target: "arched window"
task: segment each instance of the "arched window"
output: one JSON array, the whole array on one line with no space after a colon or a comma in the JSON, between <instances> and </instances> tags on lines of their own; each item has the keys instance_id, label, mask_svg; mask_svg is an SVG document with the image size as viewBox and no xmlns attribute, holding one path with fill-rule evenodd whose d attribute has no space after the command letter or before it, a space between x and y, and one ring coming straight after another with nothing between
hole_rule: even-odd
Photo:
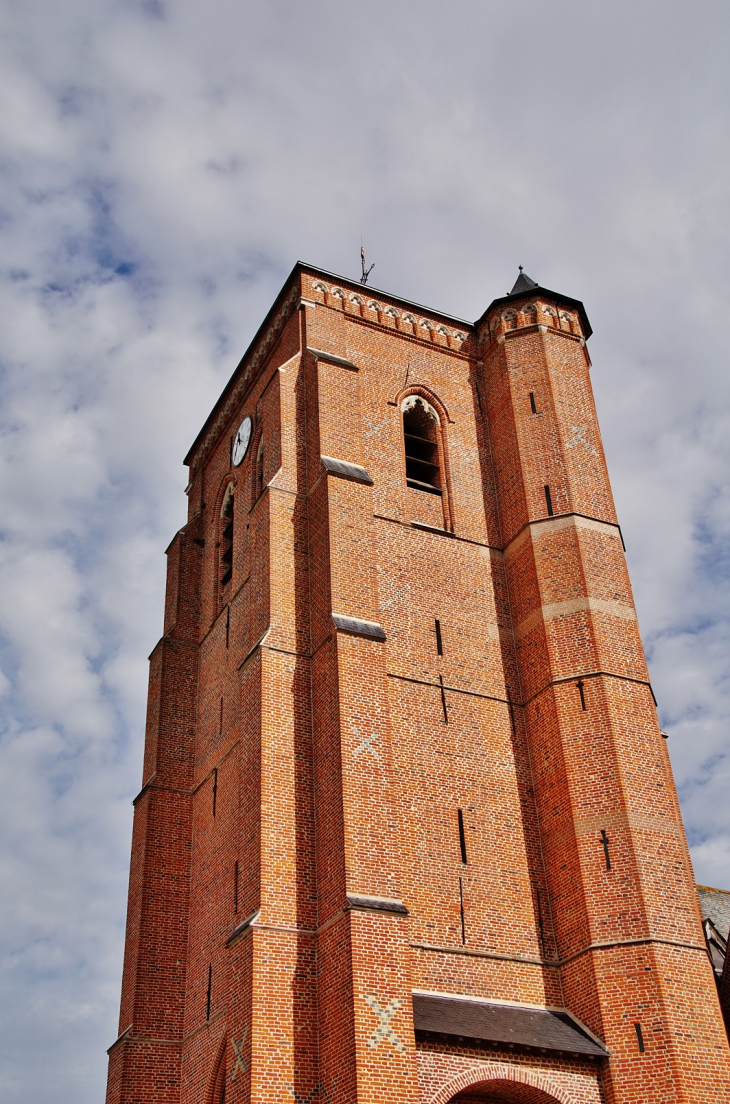
<instances>
[{"instance_id":1,"label":"arched window","mask_svg":"<svg viewBox=\"0 0 730 1104\"><path fill-rule=\"evenodd\" d=\"M264 489L264 441L262 435L259 441L256 457L255 471L254 476L254 501L258 500Z\"/></svg>"},{"instance_id":2,"label":"arched window","mask_svg":"<svg viewBox=\"0 0 730 1104\"><path fill-rule=\"evenodd\" d=\"M419 395L409 395L402 401L401 408L403 415L403 425L407 486L413 489L441 496L443 486L439 448L439 417L433 407Z\"/></svg>"},{"instance_id":3,"label":"arched window","mask_svg":"<svg viewBox=\"0 0 730 1104\"><path fill-rule=\"evenodd\" d=\"M223 497L220 518L219 565L220 572L219 576L221 589L230 582L232 576L234 531L234 499L233 484L230 482Z\"/></svg>"},{"instance_id":4,"label":"arched window","mask_svg":"<svg viewBox=\"0 0 730 1104\"><path fill-rule=\"evenodd\" d=\"M224 1048L220 1057L213 1082L213 1088L211 1098L211 1104L225 1104L226 1098L226 1073L225 1050Z\"/></svg>"}]
</instances>

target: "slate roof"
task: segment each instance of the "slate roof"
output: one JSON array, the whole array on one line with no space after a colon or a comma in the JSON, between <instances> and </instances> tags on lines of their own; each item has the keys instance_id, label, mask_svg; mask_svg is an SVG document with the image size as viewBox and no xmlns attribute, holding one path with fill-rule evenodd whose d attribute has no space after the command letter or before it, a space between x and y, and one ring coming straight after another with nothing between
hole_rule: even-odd
<instances>
[{"instance_id":1,"label":"slate roof","mask_svg":"<svg viewBox=\"0 0 730 1104\"><path fill-rule=\"evenodd\" d=\"M728 973L728 942L730 923L730 892L705 886L697 886L701 910L703 917L703 928L708 952L719 989L723 991L723 972Z\"/></svg>"},{"instance_id":2,"label":"slate roof","mask_svg":"<svg viewBox=\"0 0 730 1104\"><path fill-rule=\"evenodd\" d=\"M697 887L703 918L711 920L722 937L727 940L730 927L730 890L724 890L698 885Z\"/></svg>"},{"instance_id":3,"label":"slate roof","mask_svg":"<svg viewBox=\"0 0 730 1104\"><path fill-rule=\"evenodd\" d=\"M530 290L539 286L537 282L533 280L524 273L520 265L519 275L511 291L510 295L518 294Z\"/></svg>"},{"instance_id":4,"label":"slate roof","mask_svg":"<svg viewBox=\"0 0 730 1104\"><path fill-rule=\"evenodd\" d=\"M493 1043L606 1058L608 1051L590 1036L567 1012L465 999L451 996L413 993L414 1025L417 1039L432 1039L440 1037L455 1037L477 1043Z\"/></svg>"}]
</instances>

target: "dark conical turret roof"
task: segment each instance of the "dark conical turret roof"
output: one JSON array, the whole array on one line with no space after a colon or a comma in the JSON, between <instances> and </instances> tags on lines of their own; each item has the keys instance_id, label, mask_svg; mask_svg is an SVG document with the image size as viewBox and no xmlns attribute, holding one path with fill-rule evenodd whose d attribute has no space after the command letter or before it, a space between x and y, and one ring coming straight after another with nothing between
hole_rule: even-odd
<instances>
[{"instance_id":1,"label":"dark conical turret roof","mask_svg":"<svg viewBox=\"0 0 730 1104\"><path fill-rule=\"evenodd\" d=\"M519 266L519 275L511 291L506 295L493 301L474 326L479 326L486 316L495 307L505 305L514 301L535 295L543 295L557 304L564 304L578 311L582 321L582 327L585 338L590 337L592 330L582 302L572 298L545 288L525 274L521 266Z\"/></svg>"},{"instance_id":2,"label":"dark conical turret roof","mask_svg":"<svg viewBox=\"0 0 730 1104\"><path fill-rule=\"evenodd\" d=\"M528 291L534 288L538 287L538 283L526 275L523 271L522 266L519 266L519 275L510 293L511 294L517 294Z\"/></svg>"}]
</instances>

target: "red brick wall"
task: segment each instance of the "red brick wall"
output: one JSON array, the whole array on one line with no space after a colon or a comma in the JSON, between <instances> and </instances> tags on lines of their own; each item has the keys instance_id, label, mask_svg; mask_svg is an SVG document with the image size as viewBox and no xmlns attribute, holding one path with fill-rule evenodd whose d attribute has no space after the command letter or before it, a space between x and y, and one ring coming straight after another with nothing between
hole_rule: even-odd
<instances>
[{"instance_id":1,"label":"red brick wall","mask_svg":"<svg viewBox=\"0 0 730 1104\"><path fill-rule=\"evenodd\" d=\"M190 522L171 545L164 636L152 658L144 791L137 802L120 1038L111 1051L109 1103L217 1104L234 1102L326 1104L471 1100L648 1102L730 1100L727 1041L703 944L689 861L666 753L658 729L590 387L587 355L576 308L537 293L533 314L518 300L514 328L498 304L476 328L305 269L296 269L191 451ZM415 1043L410 998L414 989L569 1009L610 1046L610 1061ZM401 401L420 394L437 411L442 497L406 487ZM220 505L229 482L234 489L234 557L231 583L220 586ZM231 469L230 442L244 414L254 419L252 446L240 467ZM336 629L332 614L382 626L386 639ZM326 471L321 455L364 467L371 482ZM389 911L350 905L347 895L390 900ZM258 441L264 442L263 491L256 486ZM457 811L462 810L467 863L461 852ZM634 1024L641 1023L646 1050L640 1054ZM606 869L601 830L607 834L611 869Z\"/></svg>"}]
</instances>

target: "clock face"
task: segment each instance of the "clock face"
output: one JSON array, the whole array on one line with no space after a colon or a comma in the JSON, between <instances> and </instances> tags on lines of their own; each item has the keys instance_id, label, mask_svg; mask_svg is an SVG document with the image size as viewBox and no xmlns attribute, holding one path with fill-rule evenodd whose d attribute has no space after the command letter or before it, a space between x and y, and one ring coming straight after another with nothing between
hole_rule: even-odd
<instances>
[{"instance_id":1,"label":"clock face","mask_svg":"<svg viewBox=\"0 0 730 1104\"><path fill-rule=\"evenodd\" d=\"M232 462L234 466L239 466L243 460L247 452L251 437L252 425L252 420L250 416L246 416L239 427L233 442L232 451Z\"/></svg>"}]
</instances>

